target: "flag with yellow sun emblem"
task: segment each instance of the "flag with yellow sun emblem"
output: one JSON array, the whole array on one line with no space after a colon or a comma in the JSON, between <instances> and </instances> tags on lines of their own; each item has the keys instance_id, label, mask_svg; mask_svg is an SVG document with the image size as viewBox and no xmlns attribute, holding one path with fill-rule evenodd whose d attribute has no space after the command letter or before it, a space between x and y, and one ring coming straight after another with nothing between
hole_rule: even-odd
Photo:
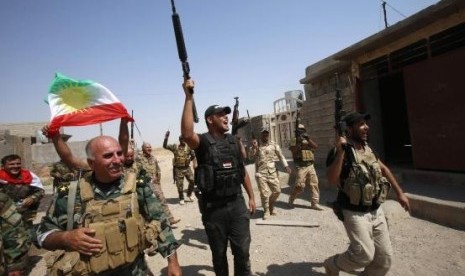
<instances>
[{"instance_id":1,"label":"flag with yellow sun emblem","mask_svg":"<svg viewBox=\"0 0 465 276\"><path fill-rule=\"evenodd\" d=\"M48 102L51 112L51 120L49 128L49 135L52 136L57 133L60 127L65 126L82 126L96 124L120 118L126 118L132 122L132 118L123 105L107 88L100 84L90 80L75 80L58 73L57 72L49 90L48 97Z\"/></svg>"}]
</instances>

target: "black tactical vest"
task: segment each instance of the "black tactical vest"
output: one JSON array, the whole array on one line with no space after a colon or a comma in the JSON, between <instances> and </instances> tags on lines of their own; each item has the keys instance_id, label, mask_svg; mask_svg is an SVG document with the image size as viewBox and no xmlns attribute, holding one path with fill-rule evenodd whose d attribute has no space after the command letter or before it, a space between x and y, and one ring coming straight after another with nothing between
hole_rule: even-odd
<instances>
[{"instance_id":1,"label":"black tactical vest","mask_svg":"<svg viewBox=\"0 0 465 276\"><path fill-rule=\"evenodd\" d=\"M198 161L198 165L195 171L195 181L204 198L208 201L216 201L236 196L241 193L241 184L243 183L244 173L242 161L239 148L233 136L227 133L225 139L215 140L209 133L205 133L200 136L208 141L208 146L206 150L196 151L196 156Z\"/></svg>"}]
</instances>

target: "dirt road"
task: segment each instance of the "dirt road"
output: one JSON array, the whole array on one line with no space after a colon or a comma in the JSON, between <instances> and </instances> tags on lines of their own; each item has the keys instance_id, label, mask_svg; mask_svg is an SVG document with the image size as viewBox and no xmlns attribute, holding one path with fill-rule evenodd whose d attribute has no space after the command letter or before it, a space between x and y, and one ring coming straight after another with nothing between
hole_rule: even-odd
<instances>
[{"instance_id":1,"label":"dirt road","mask_svg":"<svg viewBox=\"0 0 465 276\"><path fill-rule=\"evenodd\" d=\"M252 176L258 210L251 220L252 243L250 251L253 275L283 276L316 275L324 275L322 263L326 257L343 251L349 246L343 225L339 222L327 206L324 211L315 211L310 209L308 190L296 201L295 208L289 208L286 204L290 190L286 174L282 173L282 192L277 205L279 215L273 219L291 222L307 222L318 227L259 225L255 224L261 220L262 211L260 204L258 191ZM394 251L394 262L389 275L464 275L465 267L465 232L452 229L408 216L395 201L388 201L383 206L388 215L391 235ZM176 189L171 177L171 153L158 148L154 153L160 161L162 172L164 192L172 211L181 221L174 231L175 235L183 244L178 251L178 256L185 275L214 275L211 263L211 255L196 202L183 205L178 204ZM154 275L166 275L166 260L158 255L146 258ZM31 268L31 275L45 275L44 271L43 250L33 250L33 259L35 263ZM334 190L322 189L321 201L323 204L334 198ZM232 257L229 253L230 272L232 276ZM253 175L253 166L248 166L249 174Z\"/></svg>"}]
</instances>

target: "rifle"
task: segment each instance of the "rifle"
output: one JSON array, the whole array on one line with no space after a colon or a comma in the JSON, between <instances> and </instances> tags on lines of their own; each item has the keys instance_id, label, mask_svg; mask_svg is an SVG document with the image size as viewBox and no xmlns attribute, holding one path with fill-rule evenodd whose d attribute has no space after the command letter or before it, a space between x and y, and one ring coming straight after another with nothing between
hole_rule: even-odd
<instances>
[{"instance_id":1,"label":"rifle","mask_svg":"<svg viewBox=\"0 0 465 276\"><path fill-rule=\"evenodd\" d=\"M335 91L336 89L335 108L335 125L334 127L338 135L338 136L342 137L344 135L345 127L346 127L345 122L342 121L343 113L344 113L343 109L343 105L341 93L341 89L339 87L339 78L338 73L335 73L335 80L336 84ZM344 215L343 217L342 207L339 202L336 199L334 202L330 202L330 206L332 207L333 211L338 218L339 220L344 221ZM348 155L349 160L351 160L351 154ZM345 152L347 148L348 147L344 147Z\"/></svg>"},{"instance_id":2,"label":"rifle","mask_svg":"<svg viewBox=\"0 0 465 276\"><path fill-rule=\"evenodd\" d=\"M248 118L250 131L252 138L252 139L256 139L255 135L253 131L252 125L251 118L249 114L249 113L248 109L247 112Z\"/></svg>"},{"instance_id":3,"label":"rifle","mask_svg":"<svg viewBox=\"0 0 465 276\"><path fill-rule=\"evenodd\" d=\"M296 113L295 128L294 132L295 134L296 144L297 144L299 139L301 139L301 135L304 133L299 129L299 125L301 122L300 113L300 109L297 109Z\"/></svg>"},{"instance_id":4,"label":"rifle","mask_svg":"<svg viewBox=\"0 0 465 276\"><path fill-rule=\"evenodd\" d=\"M183 75L184 79L190 79L190 68L189 64L187 60L187 53L185 45L184 40L180 18L176 11L174 0L171 0L172 12L172 21L177 45L178 55L182 65ZM194 99L192 99L192 105L194 121L196 123L200 122L199 121L195 104ZM193 94L195 90L190 89L189 93Z\"/></svg>"},{"instance_id":5,"label":"rifle","mask_svg":"<svg viewBox=\"0 0 465 276\"><path fill-rule=\"evenodd\" d=\"M232 127L232 132L231 130L232 135L236 135L238 130L238 126L239 114L238 108L239 104L238 97L234 97L235 101L235 103L233 112L232 123L231 121Z\"/></svg>"},{"instance_id":6,"label":"rifle","mask_svg":"<svg viewBox=\"0 0 465 276\"><path fill-rule=\"evenodd\" d=\"M345 124L342 120L343 115L344 115L342 98L341 94L341 90L339 87L339 78L338 73L335 73L335 78L336 84L335 91L336 89L335 108L335 129L340 137L344 135L345 128Z\"/></svg>"},{"instance_id":7,"label":"rifle","mask_svg":"<svg viewBox=\"0 0 465 276\"><path fill-rule=\"evenodd\" d=\"M135 148L134 137L134 120L131 121L130 132L130 140L129 144L132 148L133 149ZM131 116L133 119L133 109L131 112Z\"/></svg>"}]
</instances>

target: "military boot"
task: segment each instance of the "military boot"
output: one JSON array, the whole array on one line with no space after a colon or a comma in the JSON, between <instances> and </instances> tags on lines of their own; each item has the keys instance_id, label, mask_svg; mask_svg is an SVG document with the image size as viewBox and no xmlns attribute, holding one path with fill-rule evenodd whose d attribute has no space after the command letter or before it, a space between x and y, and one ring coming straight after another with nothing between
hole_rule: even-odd
<instances>
[{"instance_id":1,"label":"military boot","mask_svg":"<svg viewBox=\"0 0 465 276\"><path fill-rule=\"evenodd\" d=\"M296 198L296 196L292 194L289 196L288 205L288 207L293 208L294 206L294 201Z\"/></svg>"},{"instance_id":2,"label":"military boot","mask_svg":"<svg viewBox=\"0 0 465 276\"><path fill-rule=\"evenodd\" d=\"M268 208L266 208L265 210L264 208L263 220L265 220L269 218L270 216L270 212Z\"/></svg>"},{"instance_id":3,"label":"military boot","mask_svg":"<svg viewBox=\"0 0 465 276\"><path fill-rule=\"evenodd\" d=\"M270 215L273 216L277 216L278 214L273 205L270 205L269 210Z\"/></svg>"},{"instance_id":4,"label":"military boot","mask_svg":"<svg viewBox=\"0 0 465 276\"><path fill-rule=\"evenodd\" d=\"M334 261L333 257L332 257L325 260L323 265L324 265L325 272L327 276L338 276L339 274L339 270L336 266L334 262Z\"/></svg>"},{"instance_id":5,"label":"military boot","mask_svg":"<svg viewBox=\"0 0 465 276\"><path fill-rule=\"evenodd\" d=\"M310 208L316 210L321 211L325 210L317 203L312 203Z\"/></svg>"}]
</instances>

